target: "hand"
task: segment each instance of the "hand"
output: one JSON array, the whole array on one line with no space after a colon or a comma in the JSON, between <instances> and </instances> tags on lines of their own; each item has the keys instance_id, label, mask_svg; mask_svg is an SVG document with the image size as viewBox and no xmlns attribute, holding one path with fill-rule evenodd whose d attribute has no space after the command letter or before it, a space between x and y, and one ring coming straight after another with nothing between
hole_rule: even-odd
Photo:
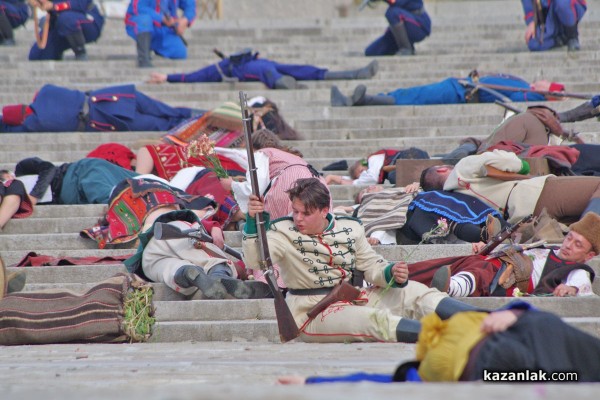
<instances>
[{"instance_id":1,"label":"hand","mask_svg":"<svg viewBox=\"0 0 600 400\"><path fill-rule=\"evenodd\" d=\"M185 17L180 17L182 18L178 18L176 27L175 28L176 33L181 36L182 35L184 34L188 27L188 19Z\"/></svg>"},{"instance_id":2,"label":"hand","mask_svg":"<svg viewBox=\"0 0 600 400\"><path fill-rule=\"evenodd\" d=\"M380 244L380 240L376 238L372 237L368 237L367 239L368 243L372 246L378 245Z\"/></svg>"},{"instance_id":3,"label":"hand","mask_svg":"<svg viewBox=\"0 0 600 400\"><path fill-rule=\"evenodd\" d=\"M256 196L256 195L252 194L249 198L248 205L248 213L250 217L255 218L256 214L264 212L264 204L263 199Z\"/></svg>"},{"instance_id":4,"label":"hand","mask_svg":"<svg viewBox=\"0 0 600 400\"><path fill-rule=\"evenodd\" d=\"M172 27L176 22L176 20L170 16L166 15L163 15L162 24L168 27Z\"/></svg>"},{"instance_id":5,"label":"hand","mask_svg":"<svg viewBox=\"0 0 600 400\"><path fill-rule=\"evenodd\" d=\"M47 0L39 0L39 4L41 9L45 11L50 11L53 9L54 5L51 1Z\"/></svg>"},{"instance_id":6,"label":"hand","mask_svg":"<svg viewBox=\"0 0 600 400\"><path fill-rule=\"evenodd\" d=\"M290 375L292 376L282 376L278 377L277 382L279 384L286 385L301 384L305 384L307 378L300 376Z\"/></svg>"},{"instance_id":7,"label":"hand","mask_svg":"<svg viewBox=\"0 0 600 400\"><path fill-rule=\"evenodd\" d=\"M154 72L152 73L151 74L149 80L148 79L147 83L155 84L159 84L163 83L167 81L167 76L168 75L164 74Z\"/></svg>"},{"instance_id":8,"label":"hand","mask_svg":"<svg viewBox=\"0 0 600 400\"><path fill-rule=\"evenodd\" d=\"M533 22L529 23L526 29L525 36L525 41L526 43L530 41L530 39L535 38L536 36L535 24L536 23Z\"/></svg>"},{"instance_id":9,"label":"hand","mask_svg":"<svg viewBox=\"0 0 600 400\"><path fill-rule=\"evenodd\" d=\"M220 178L219 181L224 190L228 192L231 192L232 188L232 184L233 180L231 177L226 177L228 178Z\"/></svg>"},{"instance_id":10,"label":"hand","mask_svg":"<svg viewBox=\"0 0 600 400\"><path fill-rule=\"evenodd\" d=\"M215 245L221 249L223 249L225 244L224 239L223 231L220 227L214 226L211 230L210 234L213 240L213 244Z\"/></svg>"},{"instance_id":11,"label":"hand","mask_svg":"<svg viewBox=\"0 0 600 400\"><path fill-rule=\"evenodd\" d=\"M480 253L483 248L486 244L483 242L479 242L477 243L472 243L472 252L473 254L477 254Z\"/></svg>"},{"instance_id":12,"label":"hand","mask_svg":"<svg viewBox=\"0 0 600 400\"><path fill-rule=\"evenodd\" d=\"M408 279L408 265L404 262L399 262L394 264L391 271L394 279L396 283L401 284L405 283Z\"/></svg>"},{"instance_id":13,"label":"hand","mask_svg":"<svg viewBox=\"0 0 600 400\"><path fill-rule=\"evenodd\" d=\"M505 331L517 321L518 317L518 311L514 310L505 310L493 312L486 316L482 322L481 327L481 331L488 334Z\"/></svg>"},{"instance_id":14,"label":"hand","mask_svg":"<svg viewBox=\"0 0 600 400\"><path fill-rule=\"evenodd\" d=\"M564 284L560 284L554 289L553 294L554 296L561 297L567 297L576 296L578 291L578 288L571 286L569 286Z\"/></svg>"},{"instance_id":15,"label":"hand","mask_svg":"<svg viewBox=\"0 0 600 400\"><path fill-rule=\"evenodd\" d=\"M404 192L407 193L414 193L418 191L420 187L420 185L418 182L414 182L404 187Z\"/></svg>"}]
</instances>

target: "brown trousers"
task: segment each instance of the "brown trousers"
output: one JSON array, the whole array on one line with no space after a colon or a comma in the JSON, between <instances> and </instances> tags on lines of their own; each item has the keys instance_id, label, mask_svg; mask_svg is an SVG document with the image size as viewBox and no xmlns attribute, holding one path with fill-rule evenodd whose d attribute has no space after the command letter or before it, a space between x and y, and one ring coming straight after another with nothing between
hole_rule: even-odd
<instances>
[{"instance_id":1,"label":"brown trousers","mask_svg":"<svg viewBox=\"0 0 600 400\"><path fill-rule=\"evenodd\" d=\"M539 215L544 208L546 208L550 216L562 222L569 222L578 221L591 199L596 198L600 198L600 177L586 176L569 176L567 177L549 177L545 182L544 187L537 201L534 211L534 215Z\"/></svg>"}]
</instances>

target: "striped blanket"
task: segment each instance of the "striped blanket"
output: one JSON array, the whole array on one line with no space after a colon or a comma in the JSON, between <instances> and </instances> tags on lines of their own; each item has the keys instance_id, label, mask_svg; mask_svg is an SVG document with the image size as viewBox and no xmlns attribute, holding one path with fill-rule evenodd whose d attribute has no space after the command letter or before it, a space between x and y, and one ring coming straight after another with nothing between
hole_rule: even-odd
<instances>
[{"instance_id":1,"label":"striped blanket","mask_svg":"<svg viewBox=\"0 0 600 400\"><path fill-rule=\"evenodd\" d=\"M414 198L414 194L409 194L404 192L404 188L388 188L378 192L365 194L357 211L356 215L363 223L367 237L375 231L380 231L400 229L406 222L406 215L408 210L408 206Z\"/></svg>"}]
</instances>

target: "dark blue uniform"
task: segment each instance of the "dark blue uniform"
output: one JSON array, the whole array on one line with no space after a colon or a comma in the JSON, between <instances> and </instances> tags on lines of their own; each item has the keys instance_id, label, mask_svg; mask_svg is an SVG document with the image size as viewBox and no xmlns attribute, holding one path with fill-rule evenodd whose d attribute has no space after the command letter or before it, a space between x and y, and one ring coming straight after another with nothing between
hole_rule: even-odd
<instances>
[{"instance_id":1,"label":"dark blue uniform","mask_svg":"<svg viewBox=\"0 0 600 400\"><path fill-rule=\"evenodd\" d=\"M390 26L396 25L400 22L404 22L409 39L412 44L424 40L431 32L431 21L429 16L425 10L422 0L396 0L394 3L390 4L385 14L387 20ZM387 29L383 35L368 46L365 51L365 56L394 55L399 50L398 46L390 29Z\"/></svg>"},{"instance_id":2,"label":"dark blue uniform","mask_svg":"<svg viewBox=\"0 0 600 400\"><path fill-rule=\"evenodd\" d=\"M151 49L163 57L173 59L183 59L187 58L187 48L181 37L177 35L174 29L166 26L162 24L163 17L166 15L174 18L178 18L178 10L181 9L190 26L196 16L196 4L195 0L132 0L128 8L125 18L126 33L135 40L139 33L149 32L152 34Z\"/></svg>"},{"instance_id":3,"label":"dark blue uniform","mask_svg":"<svg viewBox=\"0 0 600 400\"><path fill-rule=\"evenodd\" d=\"M22 125L16 126L1 124L0 129L5 132L43 132L94 131L167 131L187 119L191 117L191 108L175 108L151 98L136 90L134 85L127 85L111 87L90 91L88 95L83 92L52 85L44 85L30 105L33 113L27 117Z\"/></svg>"},{"instance_id":4,"label":"dark blue uniform","mask_svg":"<svg viewBox=\"0 0 600 400\"><path fill-rule=\"evenodd\" d=\"M63 56L63 52L71 47L66 37L80 31L82 32L86 43L95 42L100 36L104 23L104 18L97 7L92 0L72 0L61 2L57 1L52 2L54 3L54 10L49 13L51 21L47 44L44 49L40 49L36 43L32 46L29 56L29 60L61 60Z\"/></svg>"},{"instance_id":5,"label":"dark blue uniform","mask_svg":"<svg viewBox=\"0 0 600 400\"><path fill-rule=\"evenodd\" d=\"M13 29L18 27L24 25L27 20L29 16L29 9L27 5L24 0L0 0L0 14L4 14L8 19Z\"/></svg>"},{"instance_id":6,"label":"dark blue uniform","mask_svg":"<svg viewBox=\"0 0 600 400\"><path fill-rule=\"evenodd\" d=\"M283 64L266 59L257 58L257 54L253 54L237 62L233 62L228 58L224 59L217 64L214 64L188 74L169 74L166 81L174 83L181 82L187 83L194 82L221 82L223 79L223 74L226 78L233 78L243 82L254 81L261 81L271 89L275 87L275 82L285 75L290 76L297 80L323 80L327 69L320 68L310 65L303 65Z\"/></svg>"},{"instance_id":7,"label":"dark blue uniform","mask_svg":"<svg viewBox=\"0 0 600 400\"><path fill-rule=\"evenodd\" d=\"M416 105L439 104L457 104L466 102L465 96L467 92L467 88L460 83L458 78L450 78L436 83L426 85L407 88L402 88L385 94L394 97L396 105ZM480 76L479 83L483 84L498 85L517 88L530 89L530 84L522 79L517 77L501 74ZM502 90L495 90L515 102L534 101L541 101L546 100L544 96L537 93ZM478 90L479 103L491 103L501 99L493 94L482 90ZM471 78L464 78L464 80L471 81Z\"/></svg>"},{"instance_id":8,"label":"dark blue uniform","mask_svg":"<svg viewBox=\"0 0 600 400\"><path fill-rule=\"evenodd\" d=\"M536 30L535 37L530 39L527 44L530 51L540 51L547 50L561 44L562 40L566 38L564 28L574 26L581 20L587 9L587 5L585 0L540 0L541 5L545 19L545 31L542 33L540 25L536 26ZM521 0L525 16L524 18L527 25L535 20L534 0Z\"/></svg>"}]
</instances>

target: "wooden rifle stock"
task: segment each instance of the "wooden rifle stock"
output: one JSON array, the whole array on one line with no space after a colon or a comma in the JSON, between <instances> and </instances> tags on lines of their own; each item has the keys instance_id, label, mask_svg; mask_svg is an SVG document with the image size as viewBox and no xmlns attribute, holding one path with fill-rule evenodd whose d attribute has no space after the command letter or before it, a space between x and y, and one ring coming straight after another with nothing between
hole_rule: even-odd
<instances>
[{"instance_id":1,"label":"wooden rifle stock","mask_svg":"<svg viewBox=\"0 0 600 400\"><path fill-rule=\"evenodd\" d=\"M260 250L260 268L265 271L266 280L274 296L274 303L280 338L283 343L294 339L299 336L300 332L282 293L278 288L268 247L264 217L261 212L255 215L258 239ZM246 92L240 91L239 93L242 116L242 120L246 145L248 164L252 193L260 198L261 194L259 188L257 174L257 168L255 162L251 135L252 133L252 121L248 111Z\"/></svg>"},{"instance_id":2,"label":"wooden rifle stock","mask_svg":"<svg viewBox=\"0 0 600 400\"><path fill-rule=\"evenodd\" d=\"M507 239L515 232L520 228L520 226L532 220L534 215L530 214L512 225L508 225L500 232L485 245L478 254L481 255L486 256L505 240Z\"/></svg>"}]
</instances>

